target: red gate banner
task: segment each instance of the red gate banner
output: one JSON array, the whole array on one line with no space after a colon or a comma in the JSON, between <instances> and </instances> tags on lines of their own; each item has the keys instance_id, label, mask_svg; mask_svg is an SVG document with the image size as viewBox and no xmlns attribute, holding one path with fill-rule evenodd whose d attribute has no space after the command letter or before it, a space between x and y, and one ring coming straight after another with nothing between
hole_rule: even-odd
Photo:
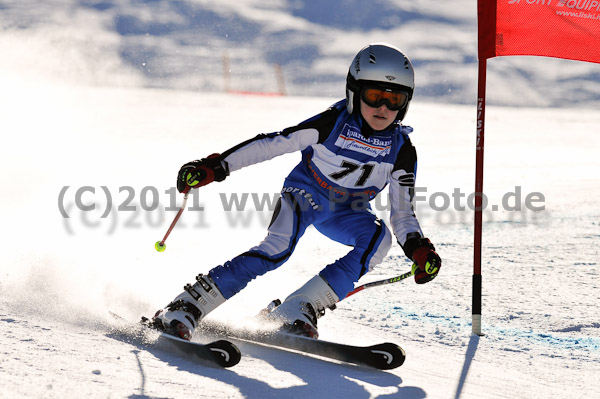
<instances>
[{"instance_id":1,"label":"red gate banner","mask_svg":"<svg viewBox=\"0 0 600 399\"><path fill-rule=\"evenodd\" d=\"M497 56L526 55L543 56L600 63L600 0L478 0L479 59L485 59Z\"/></svg>"}]
</instances>

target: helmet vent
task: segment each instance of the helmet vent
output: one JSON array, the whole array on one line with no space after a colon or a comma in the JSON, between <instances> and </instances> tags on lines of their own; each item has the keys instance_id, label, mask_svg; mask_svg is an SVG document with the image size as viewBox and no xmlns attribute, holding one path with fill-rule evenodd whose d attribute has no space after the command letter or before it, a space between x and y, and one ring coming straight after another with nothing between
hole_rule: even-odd
<instances>
[{"instance_id":1,"label":"helmet vent","mask_svg":"<svg viewBox=\"0 0 600 399\"><path fill-rule=\"evenodd\" d=\"M372 46L369 46L369 63L374 64L376 64L376 57Z\"/></svg>"},{"instance_id":2,"label":"helmet vent","mask_svg":"<svg viewBox=\"0 0 600 399\"><path fill-rule=\"evenodd\" d=\"M397 78L395 76L389 75L384 76L390 81L393 81Z\"/></svg>"}]
</instances>

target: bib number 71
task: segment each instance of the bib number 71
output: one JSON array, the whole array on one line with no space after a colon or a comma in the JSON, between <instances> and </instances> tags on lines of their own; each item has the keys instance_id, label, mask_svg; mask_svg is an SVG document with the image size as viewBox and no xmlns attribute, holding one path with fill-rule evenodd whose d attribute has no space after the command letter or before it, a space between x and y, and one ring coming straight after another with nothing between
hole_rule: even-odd
<instances>
[{"instance_id":1,"label":"bib number 71","mask_svg":"<svg viewBox=\"0 0 600 399\"><path fill-rule=\"evenodd\" d=\"M372 173L374 166L370 164L364 164L360 165L344 160L341 164L342 170L337 172L332 173L328 176L334 180L339 180L347 176L360 169L361 171L360 175L354 185L355 187L364 186L366 182Z\"/></svg>"}]
</instances>

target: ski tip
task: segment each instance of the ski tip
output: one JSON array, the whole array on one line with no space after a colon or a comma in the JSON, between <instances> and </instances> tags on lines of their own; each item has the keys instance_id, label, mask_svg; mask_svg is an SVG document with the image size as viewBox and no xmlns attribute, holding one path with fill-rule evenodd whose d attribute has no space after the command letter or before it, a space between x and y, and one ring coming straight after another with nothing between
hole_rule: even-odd
<instances>
[{"instance_id":1,"label":"ski tip","mask_svg":"<svg viewBox=\"0 0 600 399\"><path fill-rule=\"evenodd\" d=\"M370 358L368 362L370 366L383 370L393 369L401 366L404 362L406 358L406 353L401 347L396 344L388 342L372 346L368 348L372 356Z\"/></svg>"},{"instance_id":2,"label":"ski tip","mask_svg":"<svg viewBox=\"0 0 600 399\"><path fill-rule=\"evenodd\" d=\"M220 341L215 341L208 344L207 345L212 353L215 361L223 367L231 367L237 365L241 359L241 353L239 349L236 345L229 341L225 340L218 340Z\"/></svg>"}]
</instances>

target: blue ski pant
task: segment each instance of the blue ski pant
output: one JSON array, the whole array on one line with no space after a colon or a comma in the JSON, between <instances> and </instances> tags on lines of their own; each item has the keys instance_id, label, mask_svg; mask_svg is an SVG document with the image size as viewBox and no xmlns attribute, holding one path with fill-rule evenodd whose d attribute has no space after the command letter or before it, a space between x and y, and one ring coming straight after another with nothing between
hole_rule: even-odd
<instances>
[{"instance_id":1,"label":"blue ski pant","mask_svg":"<svg viewBox=\"0 0 600 399\"><path fill-rule=\"evenodd\" d=\"M325 279L341 300L354 288L354 283L375 265L381 262L391 247L392 241L390 232L386 225L372 213L371 208L354 209L348 204L331 204L328 198L309 192L310 185L303 188L287 187L283 189L272 218L266 238L257 246L227 262L212 269L209 273L225 298L229 299L244 288L253 279L277 268L287 261L292 254L298 241L302 236L308 226L312 225L321 233L337 242L353 247L346 255L330 264L320 271L319 275Z\"/></svg>"}]
</instances>

